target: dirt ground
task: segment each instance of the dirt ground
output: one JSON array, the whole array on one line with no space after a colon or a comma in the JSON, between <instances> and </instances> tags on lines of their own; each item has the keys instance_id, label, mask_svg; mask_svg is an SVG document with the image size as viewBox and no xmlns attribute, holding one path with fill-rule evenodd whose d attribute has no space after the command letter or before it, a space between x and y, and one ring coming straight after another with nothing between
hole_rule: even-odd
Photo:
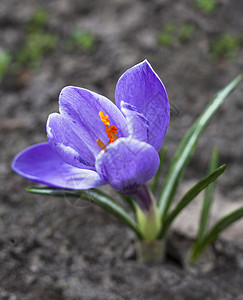
<instances>
[{"instance_id":1,"label":"dirt ground","mask_svg":"<svg viewBox=\"0 0 243 300\"><path fill-rule=\"evenodd\" d=\"M136 261L133 249L134 238L122 224L90 203L82 203L81 207L73 207L68 199L46 198L26 193L24 188L33 184L14 173L9 166L15 154L29 145L46 141L45 124L49 114L58 110L58 96L61 89L70 84L87 88L102 94L114 101L115 85L119 77L126 69L147 58L164 82L172 105L172 116L165 142L168 148L165 170L182 136L217 91L222 88L243 70L243 5L243 1L218 0L215 11L208 14L202 11L193 0L176 1L172 0L108 0L78 1L70 0L37 1L0 0L0 50L6 50L11 56L11 62L0 83L0 183L0 299L18 300L59 299L71 300L78 299L226 299L243 299L243 262L242 255L243 245L242 236L236 235L230 242L221 237L218 247L215 266L210 272L193 274L169 254L165 264L154 266L143 265ZM206 173L209 157L215 144L220 147L220 163L227 163L227 169L218 182L217 190L229 207L243 203L243 174L242 170L243 156L243 83L229 98L214 118L202 138L186 174L182 186L186 186L190 181L202 178ZM51 33L56 39L55 47L41 56L38 66L30 66L31 56L23 63L19 57L25 47L29 32L38 29L28 27L36 11L42 6L48 17L42 30ZM222 34L229 34L240 41L227 58L228 48L216 57L212 46ZM90 33L94 39L92 47L78 46L77 42L70 42L70 35L74 29ZM175 234L169 239L189 241L191 237L186 230L179 235ZM194 30L188 35L180 33L185 24ZM238 226L235 230L239 233L243 228Z\"/></svg>"}]
</instances>

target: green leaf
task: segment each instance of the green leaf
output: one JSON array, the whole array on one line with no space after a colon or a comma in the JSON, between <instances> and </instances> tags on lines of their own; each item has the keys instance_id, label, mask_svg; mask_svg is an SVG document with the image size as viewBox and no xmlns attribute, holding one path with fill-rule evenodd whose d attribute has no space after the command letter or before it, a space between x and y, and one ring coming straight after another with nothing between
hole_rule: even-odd
<instances>
[{"instance_id":1,"label":"green leaf","mask_svg":"<svg viewBox=\"0 0 243 300\"><path fill-rule=\"evenodd\" d=\"M132 197L131 196L127 194L119 193L119 194L125 201L131 209L134 214L136 214L136 204Z\"/></svg>"},{"instance_id":2,"label":"green leaf","mask_svg":"<svg viewBox=\"0 0 243 300\"><path fill-rule=\"evenodd\" d=\"M27 188L26 191L37 194L54 196L56 197L71 196L76 197L80 197L83 199L94 203L101 207L108 212L115 216L119 219L136 233L139 238L143 238L137 224L123 208L123 207L114 200L104 193L97 189L83 190L76 190L62 189L47 187L34 187L32 188Z\"/></svg>"},{"instance_id":3,"label":"green leaf","mask_svg":"<svg viewBox=\"0 0 243 300\"><path fill-rule=\"evenodd\" d=\"M169 213L164 221L164 222L161 233L159 237L164 237L168 230L171 224L175 218L192 200L204 189L212 182L223 173L226 167L226 165L224 164L214 171L214 172L207 176L202 179L189 190L178 203L173 210Z\"/></svg>"},{"instance_id":4,"label":"green leaf","mask_svg":"<svg viewBox=\"0 0 243 300\"><path fill-rule=\"evenodd\" d=\"M219 92L216 95L203 112L200 116L191 127L186 134L182 140L173 158L171 166L165 180L165 183L158 202L158 207L162 220L164 220L172 201L177 188L182 177L185 169L196 147L199 138L205 129L211 119L227 97L235 88L238 84L242 78L239 74L232 82Z\"/></svg>"},{"instance_id":5,"label":"green leaf","mask_svg":"<svg viewBox=\"0 0 243 300\"><path fill-rule=\"evenodd\" d=\"M161 152L159 154L160 160L160 164L156 174L155 175L152 182L151 189L152 193L155 193L156 189L157 189L158 181L160 177L162 170L162 166L166 156L167 148L165 147L163 147Z\"/></svg>"},{"instance_id":6,"label":"green leaf","mask_svg":"<svg viewBox=\"0 0 243 300\"><path fill-rule=\"evenodd\" d=\"M196 245L192 250L191 257L191 262L195 262L199 257L208 245L214 241L223 230L224 230L233 223L243 217L243 207L240 208L230 213L218 221L206 235L201 242Z\"/></svg>"},{"instance_id":7,"label":"green leaf","mask_svg":"<svg viewBox=\"0 0 243 300\"><path fill-rule=\"evenodd\" d=\"M209 218L211 206L213 200L213 196L214 192L215 182L213 182L205 189L205 193L204 197L203 202L200 219L198 232L197 237L197 242L199 242L200 243L207 228ZM212 173L216 168L218 163L219 150L216 146L213 151L209 165L208 172L208 174Z\"/></svg>"}]
</instances>

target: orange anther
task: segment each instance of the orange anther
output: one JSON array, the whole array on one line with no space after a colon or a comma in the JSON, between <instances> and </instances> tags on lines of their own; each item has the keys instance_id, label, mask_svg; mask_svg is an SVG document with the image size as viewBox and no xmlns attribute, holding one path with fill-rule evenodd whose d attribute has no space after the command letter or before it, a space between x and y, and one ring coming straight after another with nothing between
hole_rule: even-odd
<instances>
[{"instance_id":1,"label":"orange anther","mask_svg":"<svg viewBox=\"0 0 243 300\"><path fill-rule=\"evenodd\" d=\"M109 116L104 114L101 110L99 113L99 115L101 120L104 124L105 126L105 130L107 134L107 136L109 140L108 142L109 144L115 142L118 138L119 137L115 134L119 131L118 130L114 125L110 125L110 123ZM96 141L98 145L102 150L106 150L106 147L104 143L99 139L96 140L98 141Z\"/></svg>"},{"instance_id":2,"label":"orange anther","mask_svg":"<svg viewBox=\"0 0 243 300\"><path fill-rule=\"evenodd\" d=\"M114 142L114 141L111 135L108 135L109 141L108 142L109 144Z\"/></svg>"},{"instance_id":3,"label":"orange anther","mask_svg":"<svg viewBox=\"0 0 243 300\"><path fill-rule=\"evenodd\" d=\"M109 118L108 115L103 115L105 114L101 111L100 110L99 115L101 120L104 124L105 125L110 125L110 120L107 118Z\"/></svg>"},{"instance_id":4,"label":"orange anther","mask_svg":"<svg viewBox=\"0 0 243 300\"><path fill-rule=\"evenodd\" d=\"M113 125L112 124L109 128L112 132L117 133L118 131L118 129Z\"/></svg>"},{"instance_id":5,"label":"orange anther","mask_svg":"<svg viewBox=\"0 0 243 300\"><path fill-rule=\"evenodd\" d=\"M106 147L104 143L99 139L96 140L96 141L98 145L102 150L106 150Z\"/></svg>"}]
</instances>

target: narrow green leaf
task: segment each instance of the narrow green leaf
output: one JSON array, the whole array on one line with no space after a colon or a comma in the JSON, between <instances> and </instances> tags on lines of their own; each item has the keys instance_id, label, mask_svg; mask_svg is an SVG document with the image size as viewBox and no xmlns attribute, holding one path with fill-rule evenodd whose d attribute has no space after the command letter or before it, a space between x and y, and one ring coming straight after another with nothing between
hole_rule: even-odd
<instances>
[{"instance_id":1,"label":"narrow green leaf","mask_svg":"<svg viewBox=\"0 0 243 300\"><path fill-rule=\"evenodd\" d=\"M211 206L213 199L214 190L215 186L215 182L213 182L205 189L205 193L202 206L198 232L196 241L200 243L207 228L210 212ZM210 161L208 170L208 174L211 174L216 168L218 163L219 149L215 147L212 154Z\"/></svg>"},{"instance_id":2,"label":"narrow green leaf","mask_svg":"<svg viewBox=\"0 0 243 300\"><path fill-rule=\"evenodd\" d=\"M213 116L224 101L235 88L238 84L242 78L239 74L232 82L219 92L216 95L203 112L200 116L191 127L186 134L182 140L173 158L171 166L168 173L166 177L165 183L158 202L158 207L162 220L164 220L172 201L177 188L182 177L185 169L196 147L199 138L205 129L207 125Z\"/></svg>"},{"instance_id":3,"label":"narrow green leaf","mask_svg":"<svg viewBox=\"0 0 243 300\"><path fill-rule=\"evenodd\" d=\"M44 186L45 187L35 187L25 188L26 191L30 193L44 195L59 197L64 197L66 191L65 189L61 189L52 187L48 187ZM74 194L74 197L81 197L77 195L75 192L77 191L73 190Z\"/></svg>"},{"instance_id":4,"label":"narrow green leaf","mask_svg":"<svg viewBox=\"0 0 243 300\"><path fill-rule=\"evenodd\" d=\"M169 213L164 221L164 222L161 233L159 237L164 237L168 230L171 224L177 215L204 189L212 182L223 173L226 167L226 165L222 165L212 173L202 179L189 190L178 203L173 210Z\"/></svg>"},{"instance_id":5,"label":"narrow green leaf","mask_svg":"<svg viewBox=\"0 0 243 300\"><path fill-rule=\"evenodd\" d=\"M114 215L135 232L139 238L142 238L139 228L135 221L131 217L123 208L123 207L114 200L104 193L97 189L83 190L76 190L60 189L48 187L44 187L38 188L39 187L25 189L29 192L37 194L54 196L58 197L71 196L76 197L80 197L83 199L94 203L101 207L108 212Z\"/></svg>"},{"instance_id":6,"label":"narrow green leaf","mask_svg":"<svg viewBox=\"0 0 243 300\"><path fill-rule=\"evenodd\" d=\"M125 201L131 209L134 214L136 214L136 206L135 202L131 196L127 194L119 193L120 195Z\"/></svg>"},{"instance_id":7,"label":"narrow green leaf","mask_svg":"<svg viewBox=\"0 0 243 300\"><path fill-rule=\"evenodd\" d=\"M155 193L157 188L158 182L159 179L161 174L163 162L164 162L166 156L167 148L165 147L163 147L161 152L159 154L160 160L160 164L156 174L155 175L152 182L151 189L152 193Z\"/></svg>"},{"instance_id":8,"label":"narrow green leaf","mask_svg":"<svg viewBox=\"0 0 243 300\"><path fill-rule=\"evenodd\" d=\"M214 241L223 230L224 230L233 223L243 217L243 207L240 208L230 213L218 221L206 235L201 242L202 243L198 243L194 249L192 249L191 260L191 262L195 262L199 257L208 245Z\"/></svg>"}]
</instances>

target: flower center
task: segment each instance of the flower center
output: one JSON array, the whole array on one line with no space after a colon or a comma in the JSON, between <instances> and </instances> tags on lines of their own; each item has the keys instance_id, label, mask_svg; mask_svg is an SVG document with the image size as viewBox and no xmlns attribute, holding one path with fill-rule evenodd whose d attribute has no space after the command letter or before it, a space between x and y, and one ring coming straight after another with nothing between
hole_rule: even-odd
<instances>
[{"instance_id":1,"label":"flower center","mask_svg":"<svg viewBox=\"0 0 243 300\"><path fill-rule=\"evenodd\" d=\"M109 140L108 142L109 144L112 143L118 139L118 136L115 134L119 131L118 130L114 125L110 125L110 123L109 116L104 114L103 111L100 111L99 114L101 120L104 124L105 126L105 130L107 134L107 136ZM97 139L96 141L98 145L102 150L106 150L106 146L105 145L100 139Z\"/></svg>"}]
</instances>

